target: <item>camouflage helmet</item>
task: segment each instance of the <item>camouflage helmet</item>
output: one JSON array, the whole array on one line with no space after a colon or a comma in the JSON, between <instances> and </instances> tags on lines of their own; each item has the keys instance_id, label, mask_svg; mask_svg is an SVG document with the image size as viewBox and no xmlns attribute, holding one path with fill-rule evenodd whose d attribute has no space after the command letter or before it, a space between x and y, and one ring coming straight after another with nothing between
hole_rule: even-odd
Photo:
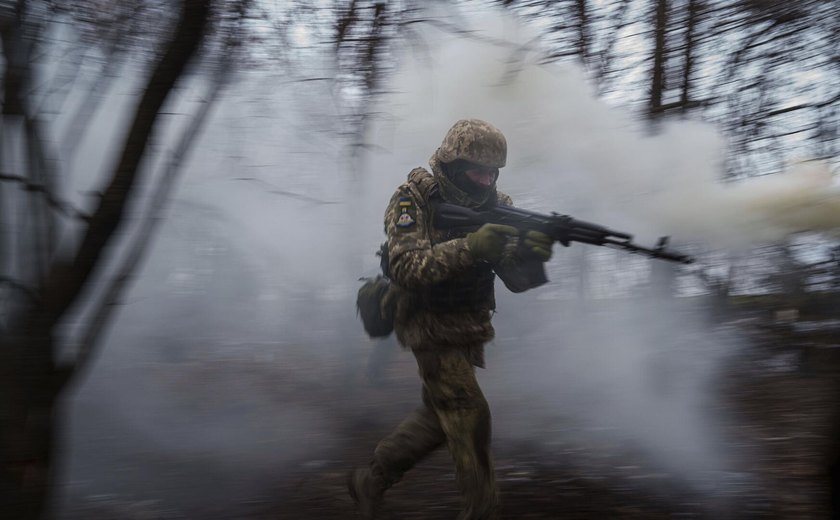
<instances>
[{"instance_id":1,"label":"camouflage helmet","mask_svg":"<svg viewBox=\"0 0 840 520\"><path fill-rule=\"evenodd\" d=\"M501 131L489 123L478 119L467 119L457 121L449 130L437 152L438 159L445 164L460 159L491 168L500 168L505 166L507 146L505 138Z\"/></svg>"}]
</instances>

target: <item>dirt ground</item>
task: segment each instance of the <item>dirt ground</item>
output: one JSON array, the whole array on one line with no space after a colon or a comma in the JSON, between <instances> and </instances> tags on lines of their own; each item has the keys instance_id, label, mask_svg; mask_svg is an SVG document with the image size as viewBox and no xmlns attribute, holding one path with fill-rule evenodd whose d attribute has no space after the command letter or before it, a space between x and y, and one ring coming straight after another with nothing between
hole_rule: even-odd
<instances>
[{"instance_id":1,"label":"dirt ground","mask_svg":"<svg viewBox=\"0 0 840 520\"><path fill-rule=\"evenodd\" d=\"M748 463L737 471L710 471L703 482L688 483L649 459L629 441L586 438L587 432L578 432L579 439L551 446L502 436L494 441L496 471L503 504L503 519L682 518L828 518L827 461L840 403L840 329L832 321L819 324L775 324L765 320L737 325L757 346L728 363L717 384L723 397L716 404L732 420L724 427L726 448L743 454ZM331 431L332 446L320 457L301 457L280 470L257 472L252 482L223 482L217 488L201 487L202 500L179 506L153 497L173 492L166 476L181 471L189 474L181 480L200 482L226 470L196 463L189 468L164 456L145 464L156 464L152 470L154 484L133 499L94 492L70 481L60 518L71 519L123 518L128 519L224 518L261 519L356 519L344 482L349 468L366 463L375 444L417 403L419 387L409 353L393 358L371 385L362 372L346 384L328 385L304 377L300 366L276 365L268 371L260 364L223 361L190 366L206 381L232 372L269 387L278 406L291 400L304 407L316 407L333 418L340 431ZM383 518L438 520L455 518L460 507L449 456L444 449L420 464L388 493ZM215 499L236 484L253 490L252 496L238 499L235 507ZM173 386L188 380L182 363L177 372L163 366L154 369Z\"/></svg>"},{"instance_id":2,"label":"dirt ground","mask_svg":"<svg viewBox=\"0 0 840 520\"><path fill-rule=\"evenodd\" d=\"M684 484L663 469L652 465L640 454L610 446L604 458L581 452L573 445L551 452L535 443L495 444L497 477L503 502L503 519L678 518L828 518L827 464L832 425L840 408L840 364L839 335L832 331L796 332L792 326L751 327L751 334L766 347L731 364L721 383L733 422L727 432L730 447L751 452L749 474L761 476L759 483L740 475L721 472L709 476L712 493ZM344 478L348 460L363 464L379 437L388 431L387 421L382 416L348 428L346 448L338 460L325 462L322 467L299 471L282 483L279 504L268 508L256 518L301 518L346 519L352 506L344 491ZM424 462L386 495L385 519L454 519L459 508L451 464L445 451Z\"/></svg>"}]
</instances>

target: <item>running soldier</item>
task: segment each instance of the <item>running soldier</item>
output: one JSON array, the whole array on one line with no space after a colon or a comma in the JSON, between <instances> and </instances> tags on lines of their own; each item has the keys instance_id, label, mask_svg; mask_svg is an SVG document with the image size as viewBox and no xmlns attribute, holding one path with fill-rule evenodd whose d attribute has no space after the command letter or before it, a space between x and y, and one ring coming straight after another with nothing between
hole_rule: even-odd
<instances>
[{"instance_id":1,"label":"running soldier","mask_svg":"<svg viewBox=\"0 0 840 520\"><path fill-rule=\"evenodd\" d=\"M521 292L546 283L544 264L551 256L552 238L533 230L520 239L516 228L488 223L477 229L436 229L431 222L431 207L438 200L480 210L497 205L512 205L511 197L495 189L500 170L506 163L507 144L502 132L489 123L474 119L456 121L430 160L431 172L417 167L393 195L385 214L392 297L396 303L394 326L398 341L415 355L422 381L422 405L376 446L370 466L354 470L348 478L349 491L364 519L375 519L385 491L401 479L404 473L436 449L446 444L455 464L457 483L466 503L459 520L481 520L497 518L499 502L490 448L491 420L489 406L476 380L475 367L484 367L484 344L495 337L491 317L495 306L494 281L497 274L510 291Z\"/></svg>"}]
</instances>

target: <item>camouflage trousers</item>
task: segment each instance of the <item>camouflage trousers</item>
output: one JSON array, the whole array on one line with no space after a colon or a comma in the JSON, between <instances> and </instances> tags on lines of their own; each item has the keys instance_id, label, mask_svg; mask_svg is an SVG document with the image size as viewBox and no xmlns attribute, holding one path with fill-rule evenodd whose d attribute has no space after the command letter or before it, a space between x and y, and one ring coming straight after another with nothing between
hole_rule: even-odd
<instances>
[{"instance_id":1,"label":"camouflage trousers","mask_svg":"<svg viewBox=\"0 0 840 520\"><path fill-rule=\"evenodd\" d=\"M423 405L412 413L389 435L380 441L375 450L371 468L372 473L381 476L382 486L386 489L401 479L404 473L436 449L446 444L455 464L456 480L465 502L465 507L458 520L488 520L498 518L498 497L490 448L491 430L491 416L487 402L476 380L474 364L483 351L481 344L474 347L427 350L414 350L423 384Z\"/></svg>"}]
</instances>

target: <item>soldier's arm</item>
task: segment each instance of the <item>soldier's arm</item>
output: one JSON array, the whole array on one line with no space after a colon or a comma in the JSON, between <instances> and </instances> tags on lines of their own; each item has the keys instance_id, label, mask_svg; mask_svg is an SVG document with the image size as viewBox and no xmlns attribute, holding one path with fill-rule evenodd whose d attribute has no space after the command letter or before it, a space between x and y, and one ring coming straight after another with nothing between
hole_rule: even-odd
<instances>
[{"instance_id":1,"label":"soldier's arm","mask_svg":"<svg viewBox=\"0 0 840 520\"><path fill-rule=\"evenodd\" d=\"M510 240L500 261L494 268L495 272L511 292L518 293L543 285L548 281L543 262L538 259L523 257L516 240ZM512 200L507 194L499 193L498 204L513 206Z\"/></svg>"},{"instance_id":2,"label":"soldier's arm","mask_svg":"<svg viewBox=\"0 0 840 520\"><path fill-rule=\"evenodd\" d=\"M422 288L457 276L465 271L476 262L467 245L466 239L460 238L432 245L428 235L428 213L418 206L413 196L406 191L399 190L392 198L385 214L385 226L388 238L390 277L400 286L410 290Z\"/></svg>"}]
</instances>

